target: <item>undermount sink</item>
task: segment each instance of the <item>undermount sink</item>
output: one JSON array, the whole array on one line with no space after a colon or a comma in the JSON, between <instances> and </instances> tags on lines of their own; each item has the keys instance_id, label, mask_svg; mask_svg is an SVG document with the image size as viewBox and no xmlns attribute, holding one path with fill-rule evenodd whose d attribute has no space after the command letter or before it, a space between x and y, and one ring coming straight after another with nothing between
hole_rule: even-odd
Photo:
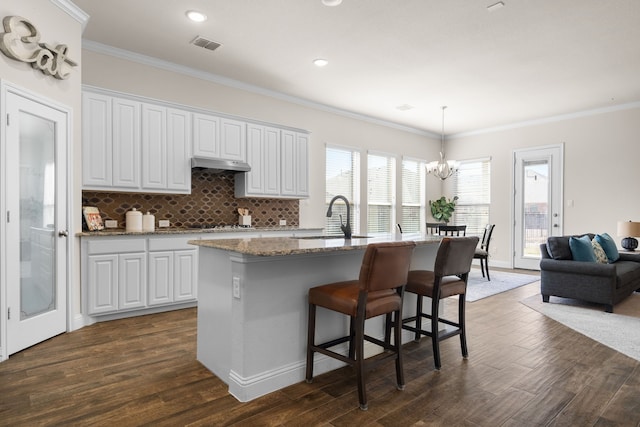
<instances>
[{"instance_id":1,"label":"undermount sink","mask_svg":"<svg viewBox=\"0 0 640 427\"><path fill-rule=\"evenodd\" d=\"M317 239L345 239L344 235L318 235L316 236L295 236L291 238L296 239L302 239L306 240ZM372 236L356 235L352 235L351 239L364 238L369 238Z\"/></svg>"}]
</instances>

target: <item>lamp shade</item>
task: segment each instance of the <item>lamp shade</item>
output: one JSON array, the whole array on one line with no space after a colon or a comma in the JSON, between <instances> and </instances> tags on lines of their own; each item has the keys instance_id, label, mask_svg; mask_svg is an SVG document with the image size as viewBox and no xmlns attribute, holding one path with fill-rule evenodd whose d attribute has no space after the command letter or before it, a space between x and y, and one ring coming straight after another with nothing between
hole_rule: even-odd
<instances>
[{"instance_id":1,"label":"lamp shade","mask_svg":"<svg viewBox=\"0 0 640 427\"><path fill-rule=\"evenodd\" d=\"M623 237L636 237L640 236L640 222L626 221L618 221L617 226L617 235Z\"/></svg>"}]
</instances>

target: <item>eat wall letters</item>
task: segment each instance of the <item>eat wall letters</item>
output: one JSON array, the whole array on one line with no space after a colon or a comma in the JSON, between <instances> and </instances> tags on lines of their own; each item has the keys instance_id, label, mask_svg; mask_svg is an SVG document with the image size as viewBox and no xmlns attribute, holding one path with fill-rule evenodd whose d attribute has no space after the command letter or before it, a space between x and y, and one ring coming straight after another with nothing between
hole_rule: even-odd
<instances>
[{"instance_id":1,"label":"eat wall letters","mask_svg":"<svg viewBox=\"0 0 640 427\"><path fill-rule=\"evenodd\" d=\"M40 43L40 33L30 21L22 17L16 16L8 16L3 19L4 33L0 33L0 50L8 57L13 59L31 64L33 68L38 69L47 75L53 76L58 79L65 79L69 77L71 67L75 67L77 63L67 57L68 46L60 44L55 47L46 43Z\"/></svg>"}]
</instances>

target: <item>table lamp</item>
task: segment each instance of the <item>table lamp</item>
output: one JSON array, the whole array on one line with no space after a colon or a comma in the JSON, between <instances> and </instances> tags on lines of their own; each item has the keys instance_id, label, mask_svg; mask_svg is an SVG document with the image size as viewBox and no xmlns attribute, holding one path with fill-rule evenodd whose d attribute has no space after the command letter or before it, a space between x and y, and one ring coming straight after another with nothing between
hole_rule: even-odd
<instances>
[{"instance_id":1,"label":"table lamp","mask_svg":"<svg viewBox=\"0 0 640 427\"><path fill-rule=\"evenodd\" d=\"M629 251L634 251L638 246L638 241L634 236L640 236L640 222L626 221L618 221L617 226L617 235L624 237L621 242L621 247Z\"/></svg>"}]
</instances>

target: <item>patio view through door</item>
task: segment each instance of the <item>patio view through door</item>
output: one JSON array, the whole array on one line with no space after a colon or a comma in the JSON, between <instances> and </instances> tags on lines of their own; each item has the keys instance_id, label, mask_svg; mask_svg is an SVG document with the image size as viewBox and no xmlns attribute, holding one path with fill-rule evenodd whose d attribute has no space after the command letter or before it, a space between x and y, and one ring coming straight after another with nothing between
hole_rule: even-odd
<instances>
[{"instance_id":1,"label":"patio view through door","mask_svg":"<svg viewBox=\"0 0 640 427\"><path fill-rule=\"evenodd\" d=\"M539 245L545 242L550 235L562 235L562 199L563 151L562 145L556 145L514 151L514 268L539 270L540 251Z\"/></svg>"},{"instance_id":2,"label":"patio view through door","mask_svg":"<svg viewBox=\"0 0 640 427\"><path fill-rule=\"evenodd\" d=\"M6 210L3 216L6 233L3 250L6 270L4 279L7 297L7 356L67 330L67 179L67 113L51 107L23 94L7 90L5 94L7 114L4 169L6 180L3 184Z\"/></svg>"}]
</instances>

